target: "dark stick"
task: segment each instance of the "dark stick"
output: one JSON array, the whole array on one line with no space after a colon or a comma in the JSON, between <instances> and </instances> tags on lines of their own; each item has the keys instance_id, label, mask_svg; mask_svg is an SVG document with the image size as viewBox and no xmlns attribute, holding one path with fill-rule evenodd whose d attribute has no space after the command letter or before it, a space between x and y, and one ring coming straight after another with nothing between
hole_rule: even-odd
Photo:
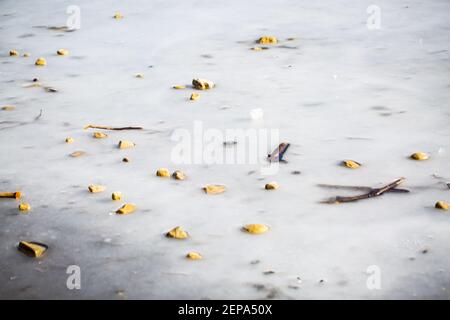
<instances>
[{"instance_id":1,"label":"dark stick","mask_svg":"<svg viewBox=\"0 0 450 320\"><path fill-rule=\"evenodd\" d=\"M379 190L376 188L374 188L366 186L347 186L341 185L323 184L318 184L319 187L333 189L341 189L356 190L365 192L369 192L375 190ZM409 193L410 191L411 190L400 188L395 188L387 191L387 192L400 193Z\"/></svg>"},{"instance_id":2,"label":"dark stick","mask_svg":"<svg viewBox=\"0 0 450 320\"><path fill-rule=\"evenodd\" d=\"M280 143L280 145L272 152L273 153L268 155L268 158L270 162L282 161L285 153L290 145L289 143Z\"/></svg>"},{"instance_id":3,"label":"dark stick","mask_svg":"<svg viewBox=\"0 0 450 320\"><path fill-rule=\"evenodd\" d=\"M374 189L367 193L359 195L353 196L344 197L340 196L336 196L335 198L333 198L323 202L325 203L341 203L358 201L358 200L371 198L379 196L386 192L388 192L395 188L405 180L405 178L400 178L387 185L380 188Z\"/></svg>"},{"instance_id":4,"label":"dark stick","mask_svg":"<svg viewBox=\"0 0 450 320\"><path fill-rule=\"evenodd\" d=\"M144 128L140 127L134 127L130 126L124 127L115 127L96 125L88 125L83 128L85 129L93 128L95 129L112 130L140 130Z\"/></svg>"}]
</instances>

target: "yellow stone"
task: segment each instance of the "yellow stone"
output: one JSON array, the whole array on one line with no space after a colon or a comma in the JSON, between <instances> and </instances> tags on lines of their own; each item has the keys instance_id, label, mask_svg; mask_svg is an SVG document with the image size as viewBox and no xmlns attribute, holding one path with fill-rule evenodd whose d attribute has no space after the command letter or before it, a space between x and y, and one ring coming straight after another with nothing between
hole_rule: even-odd
<instances>
[{"instance_id":1,"label":"yellow stone","mask_svg":"<svg viewBox=\"0 0 450 320\"><path fill-rule=\"evenodd\" d=\"M120 12L116 12L114 16L113 17L113 18L118 20L123 18L124 17Z\"/></svg>"},{"instance_id":2,"label":"yellow stone","mask_svg":"<svg viewBox=\"0 0 450 320\"><path fill-rule=\"evenodd\" d=\"M271 183L267 183L265 186L265 189L268 190L274 190L279 188L279 184L276 182L269 182Z\"/></svg>"},{"instance_id":3,"label":"yellow stone","mask_svg":"<svg viewBox=\"0 0 450 320\"><path fill-rule=\"evenodd\" d=\"M106 187L101 185L90 185L89 184L88 189L91 193L99 193L105 191Z\"/></svg>"},{"instance_id":4,"label":"yellow stone","mask_svg":"<svg viewBox=\"0 0 450 320\"><path fill-rule=\"evenodd\" d=\"M19 54L19 52L15 50L10 50L9 55L12 56L18 56Z\"/></svg>"},{"instance_id":5,"label":"yellow stone","mask_svg":"<svg viewBox=\"0 0 450 320\"><path fill-rule=\"evenodd\" d=\"M128 162L126 163L130 162L130 159L126 157L125 156L122 160L124 162Z\"/></svg>"},{"instance_id":6,"label":"yellow stone","mask_svg":"<svg viewBox=\"0 0 450 320\"><path fill-rule=\"evenodd\" d=\"M21 241L19 244L18 249L24 253L28 255L36 258L42 256L44 253L48 248L48 246L44 244L35 242Z\"/></svg>"},{"instance_id":7,"label":"yellow stone","mask_svg":"<svg viewBox=\"0 0 450 320\"><path fill-rule=\"evenodd\" d=\"M254 234L261 234L266 232L270 229L269 228L267 225L261 224L248 224L243 227L243 230L249 233Z\"/></svg>"},{"instance_id":8,"label":"yellow stone","mask_svg":"<svg viewBox=\"0 0 450 320\"><path fill-rule=\"evenodd\" d=\"M226 191L226 187L223 185L208 185L202 188L206 194L218 194L222 193Z\"/></svg>"},{"instance_id":9,"label":"yellow stone","mask_svg":"<svg viewBox=\"0 0 450 320\"><path fill-rule=\"evenodd\" d=\"M342 163L345 167L353 169L359 168L361 165L361 164L355 161L351 160L344 160Z\"/></svg>"},{"instance_id":10,"label":"yellow stone","mask_svg":"<svg viewBox=\"0 0 450 320\"><path fill-rule=\"evenodd\" d=\"M261 51L264 49L261 47L252 47L251 50L256 51Z\"/></svg>"},{"instance_id":11,"label":"yellow stone","mask_svg":"<svg viewBox=\"0 0 450 320\"><path fill-rule=\"evenodd\" d=\"M278 41L276 37L272 36L264 36L260 38L259 37L258 43L263 44L277 44Z\"/></svg>"},{"instance_id":12,"label":"yellow stone","mask_svg":"<svg viewBox=\"0 0 450 320\"><path fill-rule=\"evenodd\" d=\"M43 58L39 58L35 61L35 65L40 66L45 66L47 63L45 59Z\"/></svg>"},{"instance_id":13,"label":"yellow stone","mask_svg":"<svg viewBox=\"0 0 450 320\"><path fill-rule=\"evenodd\" d=\"M167 231L166 236L170 238L181 239L185 239L189 237L189 234L185 231L179 225L168 232Z\"/></svg>"},{"instance_id":14,"label":"yellow stone","mask_svg":"<svg viewBox=\"0 0 450 320\"><path fill-rule=\"evenodd\" d=\"M212 89L215 85L212 81L204 79L194 79L193 78L192 83L195 89L204 90Z\"/></svg>"},{"instance_id":15,"label":"yellow stone","mask_svg":"<svg viewBox=\"0 0 450 320\"><path fill-rule=\"evenodd\" d=\"M186 175L181 171L177 170L174 173L173 171L172 177L177 180L184 180L186 179Z\"/></svg>"},{"instance_id":16,"label":"yellow stone","mask_svg":"<svg viewBox=\"0 0 450 320\"><path fill-rule=\"evenodd\" d=\"M125 204L120 208L116 211L116 214L122 214L124 215L129 214L135 211L136 210L136 206L134 204L128 203L126 204Z\"/></svg>"},{"instance_id":17,"label":"yellow stone","mask_svg":"<svg viewBox=\"0 0 450 320\"><path fill-rule=\"evenodd\" d=\"M439 201L435 204L435 208L444 210L448 210L450 209L450 205L447 202L443 201Z\"/></svg>"},{"instance_id":18,"label":"yellow stone","mask_svg":"<svg viewBox=\"0 0 450 320\"><path fill-rule=\"evenodd\" d=\"M64 56L69 55L69 51L65 49L59 49L58 51L57 49L57 54L61 56Z\"/></svg>"},{"instance_id":19,"label":"yellow stone","mask_svg":"<svg viewBox=\"0 0 450 320\"><path fill-rule=\"evenodd\" d=\"M102 132L94 132L92 136L93 136L93 138L97 139L101 139L109 137L108 136L108 135Z\"/></svg>"},{"instance_id":20,"label":"yellow stone","mask_svg":"<svg viewBox=\"0 0 450 320\"><path fill-rule=\"evenodd\" d=\"M30 204L26 203L20 203L18 208L19 208L20 211L27 211L31 210L31 208Z\"/></svg>"},{"instance_id":21,"label":"yellow stone","mask_svg":"<svg viewBox=\"0 0 450 320\"><path fill-rule=\"evenodd\" d=\"M190 97L190 100L195 101L199 99L200 98L200 94L196 93L192 93Z\"/></svg>"},{"instance_id":22,"label":"yellow stone","mask_svg":"<svg viewBox=\"0 0 450 320\"><path fill-rule=\"evenodd\" d=\"M71 144L69 143L73 143L75 140L73 139L75 138L69 137L65 139L65 142Z\"/></svg>"},{"instance_id":23,"label":"yellow stone","mask_svg":"<svg viewBox=\"0 0 450 320\"><path fill-rule=\"evenodd\" d=\"M135 146L135 143L131 142L132 141L121 140L118 145L119 149L124 149L131 148Z\"/></svg>"},{"instance_id":24,"label":"yellow stone","mask_svg":"<svg viewBox=\"0 0 450 320\"><path fill-rule=\"evenodd\" d=\"M415 160L427 160L429 158L428 154L427 154L423 152L415 152L417 153L413 153L410 157Z\"/></svg>"},{"instance_id":25,"label":"yellow stone","mask_svg":"<svg viewBox=\"0 0 450 320\"><path fill-rule=\"evenodd\" d=\"M112 195L112 200L113 200L117 201L122 199L122 193L120 192L113 192Z\"/></svg>"},{"instance_id":26,"label":"yellow stone","mask_svg":"<svg viewBox=\"0 0 450 320\"><path fill-rule=\"evenodd\" d=\"M175 85L174 84L173 89L182 90L180 89L184 89L187 87L184 85Z\"/></svg>"},{"instance_id":27,"label":"yellow stone","mask_svg":"<svg viewBox=\"0 0 450 320\"><path fill-rule=\"evenodd\" d=\"M16 107L12 105L6 105L2 107L2 110L7 111L11 111L15 110Z\"/></svg>"},{"instance_id":28,"label":"yellow stone","mask_svg":"<svg viewBox=\"0 0 450 320\"><path fill-rule=\"evenodd\" d=\"M161 168L157 170L156 175L159 177L170 177L170 173L168 169L164 168Z\"/></svg>"},{"instance_id":29,"label":"yellow stone","mask_svg":"<svg viewBox=\"0 0 450 320\"><path fill-rule=\"evenodd\" d=\"M134 75L136 76L134 77L139 78L144 78L144 74L142 73L138 73Z\"/></svg>"},{"instance_id":30,"label":"yellow stone","mask_svg":"<svg viewBox=\"0 0 450 320\"><path fill-rule=\"evenodd\" d=\"M23 57L30 57L30 53L27 53L27 52L23 54Z\"/></svg>"},{"instance_id":31,"label":"yellow stone","mask_svg":"<svg viewBox=\"0 0 450 320\"><path fill-rule=\"evenodd\" d=\"M187 253L186 257L191 260L201 260L203 258L201 254L200 253L191 251Z\"/></svg>"},{"instance_id":32,"label":"yellow stone","mask_svg":"<svg viewBox=\"0 0 450 320\"><path fill-rule=\"evenodd\" d=\"M75 151L69 155L72 157L79 157L87 154L85 153L87 152L81 151Z\"/></svg>"}]
</instances>

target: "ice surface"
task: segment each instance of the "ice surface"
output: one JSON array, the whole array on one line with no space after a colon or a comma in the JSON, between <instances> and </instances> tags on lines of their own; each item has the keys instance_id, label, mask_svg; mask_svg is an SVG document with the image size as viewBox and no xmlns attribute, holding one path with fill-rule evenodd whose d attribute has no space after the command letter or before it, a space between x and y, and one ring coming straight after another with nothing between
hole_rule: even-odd
<instances>
[{"instance_id":1,"label":"ice surface","mask_svg":"<svg viewBox=\"0 0 450 320\"><path fill-rule=\"evenodd\" d=\"M366 25L368 2L362 1L105 1L7 1L0 1L0 105L15 104L15 111L0 111L0 191L20 190L33 209L29 214L19 214L16 200L0 200L0 298L136 298L198 299L409 298L449 298L450 272L450 215L432 208L436 200L450 200L443 183L449 180L450 93L449 60L450 25L448 0L416 1L376 1L381 10L381 30L369 30ZM172 131L180 127L191 130L194 120L201 120L207 128L279 128L281 140L292 143L276 177L260 176L255 165L176 165L171 163ZM318 202L340 192L318 188L319 183L378 186L406 176L405 187L412 189L410 194L387 194L375 199L333 206ZM188 102L191 90L172 90L174 84L189 84L194 76L213 80L218 87L202 94L200 101ZM109 139L96 140L82 126L91 123L109 125L141 125L146 130L108 132ZM41 27L66 25L66 8L73 3L81 7L81 29L73 32L59 32ZM35 261L17 252L17 242L27 240L47 243L51 247L43 258ZM109 199L112 191L122 191L125 201L135 203L139 210L125 217L111 214L122 204ZM183 170L189 177L187 181L162 180L153 174L160 167ZM277 35L280 45L260 52L249 50L261 35ZM81 267L81 290L69 290L66 286L68 265ZM373 264L381 269L381 290L368 290L366 269ZM253 222L270 224L271 231L254 237L239 231L242 225ZM165 238L164 233L179 224L193 236L184 242ZM209 182L228 185L227 193L207 197L200 188ZM56 94L22 86L35 77L59 90ZM365 165L356 171L343 168L336 163L349 157ZM430 161L413 162L406 157L417 150L430 153ZM96 183L108 186L105 194L88 194L87 185ZM115 145L122 139L137 142L134 149L118 150ZM204 261L189 261L183 257L191 250L203 253ZM264 120L253 121L248 114L258 107L264 111ZM263 191L264 183L275 180L282 186L274 192ZM10 49L32 53L29 58L7 56ZM33 65L36 57L46 57L48 66L40 68ZM89 155L78 158L67 157L74 150L85 150ZM55 51L61 48L69 49L70 56L58 57ZM111 18L117 10L125 15L119 22ZM63 142L69 135L76 140L72 145ZM123 156L131 157L131 163L121 163ZM32 121L43 109L41 119ZM143 80L133 77L143 72Z\"/></svg>"}]
</instances>

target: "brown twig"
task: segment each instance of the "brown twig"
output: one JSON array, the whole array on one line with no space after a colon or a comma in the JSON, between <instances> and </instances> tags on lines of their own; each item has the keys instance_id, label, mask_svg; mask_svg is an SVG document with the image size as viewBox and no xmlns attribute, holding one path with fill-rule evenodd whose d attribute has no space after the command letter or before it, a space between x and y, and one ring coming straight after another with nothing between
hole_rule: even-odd
<instances>
[{"instance_id":1,"label":"brown twig","mask_svg":"<svg viewBox=\"0 0 450 320\"><path fill-rule=\"evenodd\" d=\"M116 127L97 125L86 125L84 128L85 130L91 128L95 129L112 130L141 130L144 128L140 127L135 127L131 126L123 127Z\"/></svg>"},{"instance_id":2,"label":"brown twig","mask_svg":"<svg viewBox=\"0 0 450 320\"><path fill-rule=\"evenodd\" d=\"M387 185L380 188L375 188L370 191L367 193L359 195L353 196L346 196L348 197L341 196L337 196L328 200L322 202L325 203L332 203L336 204L339 203L352 202L364 199L372 198L374 197L381 196L383 193L388 192L394 189L399 185L406 179L404 178L400 178Z\"/></svg>"},{"instance_id":3,"label":"brown twig","mask_svg":"<svg viewBox=\"0 0 450 320\"><path fill-rule=\"evenodd\" d=\"M19 199L21 197L21 193L17 191L18 192L0 192L0 198L8 198Z\"/></svg>"},{"instance_id":4,"label":"brown twig","mask_svg":"<svg viewBox=\"0 0 450 320\"><path fill-rule=\"evenodd\" d=\"M366 186L346 186L342 185L324 184L318 184L319 187L332 189L357 190L357 191L370 192L374 190L379 190L376 188L374 188ZM386 192L401 193L409 193L410 191L411 190L400 188L394 188L389 190Z\"/></svg>"}]
</instances>

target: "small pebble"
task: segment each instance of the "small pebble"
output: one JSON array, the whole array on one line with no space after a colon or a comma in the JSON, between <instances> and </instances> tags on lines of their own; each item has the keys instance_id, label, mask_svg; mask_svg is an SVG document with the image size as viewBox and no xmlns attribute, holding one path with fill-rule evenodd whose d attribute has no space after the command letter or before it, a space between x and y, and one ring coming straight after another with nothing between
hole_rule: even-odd
<instances>
[{"instance_id":1,"label":"small pebble","mask_svg":"<svg viewBox=\"0 0 450 320\"><path fill-rule=\"evenodd\" d=\"M124 215L129 214L135 211L136 210L136 206L134 204L128 203L126 204L125 204L115 212L117 213L115 214L119 214Z\"/></svg>"},{"instance_id":2,"label":"small pebble","mask_svg":"<svg viewBox=\"0 0 450 320\"><path fill-rule=\"evenodd\" d=\"M18 209L21 211L27 211L31 210L31 208L30 204L26 203L20 203Z\"/></svg>"},{"instance_id":3,"label":"small pebble","mask_svg":"<svg viewBox=\"0 0 450 320\"><path fill-rule=\"evenodd\" d=\"M201 90L206 90L211 89L216 86L215 85L212 81L204 79L193 79L192 82L193 87L196 89Z\"/></svg>"},{"instance_id":4,"label":"small pebble","mask_svg":"<svg viewBox=\"0 0 450 320\"><path fill-rule=\"evenodd\" d=\"M76 151L70 154L71 157L79 157L87 154L85 153L87 152L81 151Z\"/></svg>"},{"instance_id":5,"label":"small pebble","mask_svg":"<svg viewBox=\"0 0 450 320\"><path fill-rule=\"evenodd\" d=\"M265 186L265 189L268 190L274 190L279 188L279 184L276 182L269 182L271 183L267 183Z\"/></svg>"},{"instance_id":6,"label":"small pebble","mask_svg":"<svg viewBox=\"0 0 450 320\"><path fill-rule=\"evenodd\" d=\"M124 16L119 12L116 12L113 17L114 19L118 20L123 19Z\"/></svg>"},{"instance_id":7,"label":"small pebble","mask_svg":"<svg viewBox=\"0 0 450 320\"><path fill-rule=\"evenodd\" d=\"M277 38L273 36L264 36L260 38L259 38L257 42L260 44L277 44L278 42Z\"/></svg>"},{"instance_id":8,"label":"small pebble","mask_svg":"<svg viewBox=\"0 0 450 320\"><path fill-rule=\"evenodd\" d=\"M450 205L447 202L443 201L438 201L437 203L436 201L435 208L443 210L448 210L450 209Z\"/></svg>"},{"instance_id":9,"label":"small pebble","mask_svg":"<svg viewBox=\"0 0 450 320\"><path fill-rule=\"evenodd\" d=\"M181 239L185 239L189 237L189 234L185 231L179 225L168 232L167 231L166 236L170 238Z\"/></svg>"},{"instance_id":10,"label":"small pebble","mask_svg":"<svg viewBox=\"0 0 450 320\"><path fill-rule=\"evenodd\" d=\"M267 225L261 224L248 224L243 227L243 230L249 233L254 234L261 234L266 232L270 229L269 228Z\"/></svg>"},{"instance_id":11,"label":"small pebble","mask_svg":"<svg viewBox=\"0 0 450 320\"><path fill-rule=\"evenodd\" d=\"M161 177L165 177L163 178L170 177L170 173L168 169L164 168L161 168L157 170L156 175L156 176Z\"/></svg>"},{"instance_id":12,"label":"small pebble","mask_svg":"<svg viewBox=\"0 0 450 320\"><path fill-rule=\"evenodd\" d=\"M200 253L196 252L188 252L186 256L188 259L193 260L199 260L203 259L202 255Z\"/></svg>"},{"instance_id":13,"label":"small pebble","mask_svg":"<svg viewBox=\"0 0 450 320\"><path fill-rule=\"evenodd\" d=\"M429 159L429 155L427 153L421 152L415 152L417 153L413 153L410 157L414 160L417 160L422 161L420 160L425 160Z\"/></svg>"},{"instance_id":14,"label":"small pebble","mask_svg":"<svg viewBox=\"0 0 450 320\"><path fill-rule=\"evenodd\" d=\"M38 66L46 66L47 64L46 60L43 58L39 58L35 61L35 65Z\"/></svg>"},{"instance_id":15,"label":"small pebble","mask_svg":"<svg viewBox=\"0 0 450 320\"><path fill-rule=\"evenodd\" d=\"M89 184L88 189L91 193L99 193L105 191L106 187L101 185L90 185Z\"/></svg>"},{"instance_id":16,"label":"small pebble","mask_svg":"<svg viewBox=\"0 0 450 320\"><path fill-rule=\"evenodd\" d=\"M68 55L69 53L69 51L65 49L61 49L57 50L57 55L64 56Z\"/></svg>"},{"instance_id":17,"label":"small pebble","mask_svg":"<svg viewBox=\"0 0 450 320\"><path fill-rule=\"evenodd\" d=\"M192 93L190 97L191 102L192 101L195 101L199 99L200 99L200 94L196 93Z\"/></svg>"},{"instance_id":18,"label":"small pebble","mask_svg":"<svg viewBox=\"0 0 450 320\"><path fill-rule=\"evenodd\" d=\"M6 105L2 107L2 110L7 111L12 111L16 109L16 107L12 105Z\"/></svg>"},{"instance_id":19,"label":"small pebble","mask_svg":"<svg viewBox=\"0 0 450 320\"><path fill-rule=\"evenodd\" d=\"M109 137L108 136L108 135L102 132L95 132L92 134L93 138L97 139L101 139Z\"/></svg>"},{"instance_id":20,"label":"small pebble","mask_svg":"<svg viewBox=\"0 0 450 320\"><path fill-rule=\"evenodd\" d=\"M136 144L134 142L123 140L121 140L118 145L119 150L120 149L124 149L131 148L135 147Z\"/></svg>"},{"instance_id":21,"label":"small pebble","mask_svg":"<svg viewBox=\"0 0 450 320\"><path fill-rule=\"evenodd\" d=\"M206 194L218 194L222 193L226 191L226 187L223 185L208 185L202 188Z\"/></svg>"},{"instance_id":22,"label":"small pebble","mask_svg":"<svg viewBox=\"0 0 450 320\"><path fill-rule=\"evenodd\" d=\"M181 171L177 170L174 173L173 171L172 177L177 180L184 180L186 179L186 175Z\"/></svg>"},{"instance_id":23,"label":"small pebble","mask_svg":"<svg viewBox=\"0 0 450 320\"><path fill-rule=\"evenodd\" d=\"M361 164L355 161L351 160L344 160L342 163L342 165L348 168L355 169L360 167L361 165Z\"/></svg>"},{"instance_id":24,"label":"small pebble","mask_svg":"<svg viewBox=\"0 0 450 320\"><path fill-rule=\"evenodd\" d=\"M112 195L112 200L117 201L122 199L122 193L120 192L113 192Z\"/></svg>"},{"instance_id":25,"label":"small pebble","mask_svg":"<svg viewBox=\"0 0 450 320\"><path fill-rule=\"evenodd\" d=\"M19 243L18 250L22 252L29 256L37 258L43 255L48 248L48 246L44 244L35 242L27 241L22 241Z\"/></svg>"}]
</instances>

